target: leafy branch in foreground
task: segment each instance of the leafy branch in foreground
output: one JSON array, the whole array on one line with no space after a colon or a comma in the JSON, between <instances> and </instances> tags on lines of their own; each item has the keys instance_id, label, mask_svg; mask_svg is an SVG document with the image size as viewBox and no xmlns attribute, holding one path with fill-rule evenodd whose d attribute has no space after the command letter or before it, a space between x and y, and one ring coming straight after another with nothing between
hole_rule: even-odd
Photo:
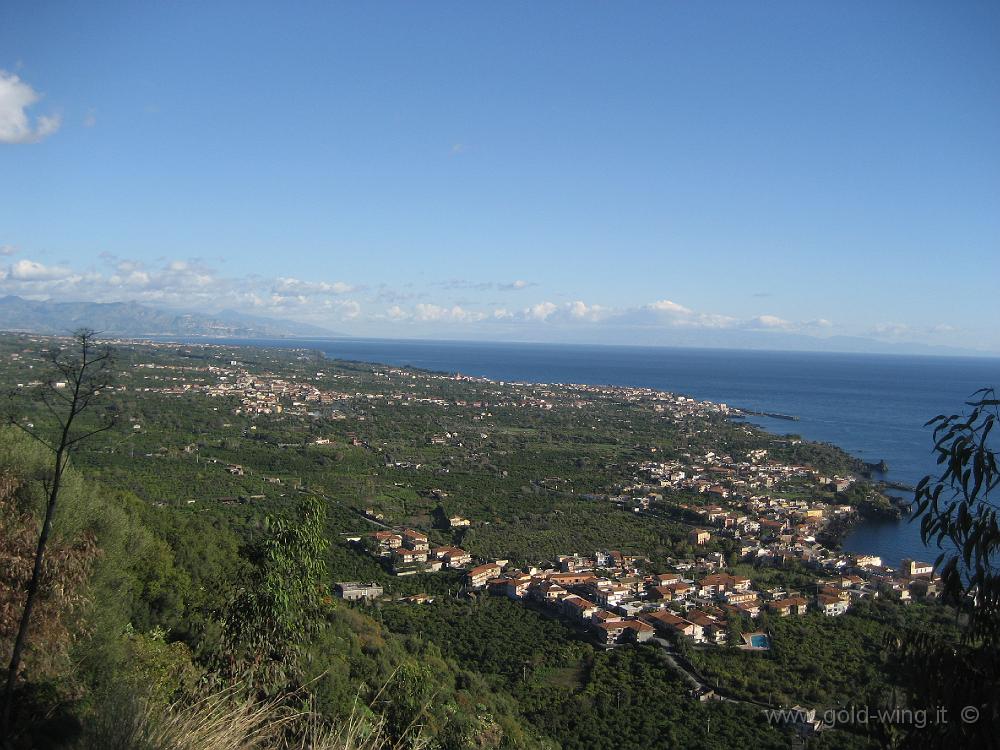
<instances>
[{"instance_id":1,"label":"leafy branch in foreground","mask_svg":"<svg viewBox=\"0 0 1000 750\"><path fill-rule=\"evenodd\" d=\"M326 573L324 555L328 542L324 533L325 509L319 499L309 496L303 500L305 513L299 523L269 517L266 522L270 534L256 550L257 565L246 585L239 590L225 612L223 623L227 655L226 670L232 678L247 680L269 693L289 681L295 672L297 652L318 626L318 615L322 602L321 594Z\"/></svg>"},{"instance_id":2,"label":"leafy branch in foreground","mask_svg":"<svg viewBox=\"0 0 1000 750\"><path fill-rule=\"evenodd\" d=\"M926 423L934 428L934 453L943 469L939 477L926 476L915 488L914 510L921 518L921 539L925 545L935 544L941 551L934 563L943 580L943 598L966 620L959 642L933 629L911 628L893 635L886 644L911 691L906 703L919 709L946 710L950 719L916 731L911 728L900 737L882 738L884 743L900 747L951 748L956 742L985 747L995 745L995 726L1000 717L1000 576L997 569L997 552L1000 547L995 500L990 497L1000 483L997 454L990 441L1000 404L993 389L983 388L972 395L968 414L939 415Z\"/></svg>"},{"instance_id":3,"label":"leafy branch in foreground","mask_svg":"<svg viewBox=\"0 0 1000 750\"><path fill-rule=\"evenodd\" d=\"M934 564L943 579L945 599L969 615L969 636L997 643L1000 639L1000 572L997 567L997 554L1000 549L1000 530L997 518L997 504L991 495L1000 483L997 453L991 446L990 435L1000 416L1000 401L992 388L985 388L976 392L967 404L973 408L967 415L939 415L926 424L934 426L934 452L944 469L939 478L926 477L921 480L915 491L915 511L921 517L921 538L924 544L935 544L942 551ZM945 541L954 545L954 550L943 549Z\"/></svg>"},{"instance_id":4,"label":"leafy branch in foreground","mask_svg":"<svg viewBox=\"0 0 1000 750\"><path fill-rule=\"evenodd\" d=\"M82 426L79 418L95 404L95 400L111 385L113 356L111 348L98 343L96 332L82 328L73 335L71 345L52 349L50 353L50 378L34 392L41 408L40 423L44 426L36 428L34 423L16 411L16 393L11 395L11 408L8 418L9 423L25 432L53 453L53 462L50 474L42 481L47 498L44 516L35 551L31 577L28 582L23 608L5 681L0 729L0 741L9 735L12 703L33 609L38 596L46 549L59 499L63 476L73 451L83 441L114 426L114 416L105 415Z\"/></svg>"}]
</instances>

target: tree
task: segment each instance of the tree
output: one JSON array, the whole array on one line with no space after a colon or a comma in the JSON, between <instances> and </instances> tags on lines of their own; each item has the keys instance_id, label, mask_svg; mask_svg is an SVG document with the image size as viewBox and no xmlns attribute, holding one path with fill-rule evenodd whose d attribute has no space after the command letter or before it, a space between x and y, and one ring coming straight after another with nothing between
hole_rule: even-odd
<instances>
[{"instance_id":1,"label":"tree","mask_svg":"<svg viewBox=\"0 0 1000 750\"><path fill-rule=\"evenodd\" d=\"M9 422L25 432L52 452L53 461L49 475L43 480L47 500L42 524L35 549L32 571L25 595L24 605L12 651L4 688L0 740L9 736L11 708L22 657L27 640L31 617L38 595L47 546L59 500L63 476L72 454L82 441L114 427L114 418L108 413L89 420L80 416L93 409L102 393L112 384L113 350L109 347L98 343L97 334L88 328L74 332L69 346L54 346L49 355L50 377L36 392L39 409L38 426L16 410L17 394L12 394Z\"/></svg>"},{"instance_id":2,"label":"tree","mask_svg":"<svg viewBox=\"0 0 1000 750\"><path fill-rule=\"evenodd\" d=\"M990 495L1000 484L997 453L990 441L990 435L1000 416L1000 402L992 388L985 388L976 392L966 405L973 408L966 415L937 415L926 426L934 425L934 448L938 464L945 467L940 477L925 476L917 486L915 494L915 511L921 518L921 539L926 546L934 543L941 551L934 565L942 577L945 599L969 616L969 633L972 638L1000 643L1000 571L997 564L1000 547L996 499Z\"/></svg>"},{"instance_id":3,"label":"tree","mask_svg":"<svg viewBox=\"0 0 1000 750\"><path fill-rule=\"evenodd\" d=\"M325 536L326 509L318 498L311 496L304 498L304 514L299 524L268 516L266 525L271 533L253 552L257 564L246 585L239 590L228 606L223 619L225 671L230 678L245 681L266 693L274 694L293 685L298 675L297 658L300 650L319 625L326 571L324 556L329 543Z\"/></svg>"},{"instance_id":4,"label":"tree","mask_svg":"<svg viewBox=\"0 0 1000 750\"><path fill-rule=\"evenodd\" d=\"M979 747L996 747L995 727L1000 719L1000 574L997 557L1000 550L995 492L1000 482L997 455L990 437L999 415L1000 402L992 388L978 390L965 405L972 407L966 414L939 415L926 423L933 427L934 449L942 474L924 477L915 488L914 509L921 522L921 539L925 545L935 544L941 551L934 564L943 581L943 600L954 606L965 626L959 641L943 636L937 629L913 628L894 634L888 645L910 691L905 701L917 709L946 710L946 721L896 736L883 736L883 743L908 747L952 747L957 741Z\"/></svg>"}]
</instances>

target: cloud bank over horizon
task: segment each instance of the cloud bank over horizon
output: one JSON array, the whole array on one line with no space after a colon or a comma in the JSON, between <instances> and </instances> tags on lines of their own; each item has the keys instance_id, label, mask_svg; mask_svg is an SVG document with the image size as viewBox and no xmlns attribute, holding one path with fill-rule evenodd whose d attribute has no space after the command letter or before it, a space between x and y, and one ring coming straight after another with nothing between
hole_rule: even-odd
<instances>
[{"instance_id":1,"label":"cloud bank over horizon","mask_svg":"<svg viewBox=\"0 0 1000 750\"><path fill-rule=\"evenodd\" d=\"M799 346L837 336L865 337L888 344L910 342L932 345L949 343L958 329L944 322L927 330L895 322L876 323L866 330L851 330L825 318L788 320L765 310L749 317L698 309L696 305L670 298L619 305L600 304L579 299L556 301L561 295L528 280L496 281L444 280L398 290L386 284L370 285L339 279L301 279L293 276L227 275L201 259L164 259L155 265L102 252L97 262L83 269L66 262L48 263L24 256L14 245L2 245L0 251L7 261L0 264L0 293L35 300L100 302L137 302L167 309L213 313L229 310L310 324L350 335L390 337L422 337L646 344L739 342L740 335L782 343L782 336L798 336Z\"/></svg>"}]
</instances>

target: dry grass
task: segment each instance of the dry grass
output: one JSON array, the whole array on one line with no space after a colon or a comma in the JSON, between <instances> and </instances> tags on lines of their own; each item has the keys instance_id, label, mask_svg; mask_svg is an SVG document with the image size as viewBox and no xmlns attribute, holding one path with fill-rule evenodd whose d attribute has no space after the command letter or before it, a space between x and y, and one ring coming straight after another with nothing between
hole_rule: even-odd
<instances>
[{"instance_id":1,"label":"dry grass","mask_svg":"<svg viewBox=\"0 0 1000 750\"><path fill-rule=\"evenodd\" d=\"M77 750L252 750L274 749L281 750L422 750L428 743L415 719L401 738L394 741L386 732L384 719L356 701L349 716L341 723L332 725L312 710L293 710L281 701L256 701L234 687L194 701L178 702L162 710L142 701L126 699L88 726L84 737L77 745Z\"/></svg>"}]
</instances>

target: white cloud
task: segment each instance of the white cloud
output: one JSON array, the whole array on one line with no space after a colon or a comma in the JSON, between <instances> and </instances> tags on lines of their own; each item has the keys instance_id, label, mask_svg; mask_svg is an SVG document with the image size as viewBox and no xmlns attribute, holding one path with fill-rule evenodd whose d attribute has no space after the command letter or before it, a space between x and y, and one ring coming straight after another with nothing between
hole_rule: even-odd
<instances>
[{"instance_id":1,"label":"white cloud","mask_svg":"<svg viewBox=\"0 0 1000 750\"><path fill-rule=\"evenodd\" d=\"M716 329L725 328L731 328L739 325L740 321L736 318L721 314L701 313L696 316L691 324L697 327Z\"/></svg>"},{"instance_id":2,"label":"white cloud","mask_svg":"<svg viewBox=\"0 0 1000 750\"><path fill-rule=\"evenodd\" d=\"M598 305L591 305L579 300L569 303L557 304L550 301L544 301L517 311L511 311L504 307L497 307L488 312L473 310L457 305L450 307L427 303L421 303L414 306L412 314L399 306L393 306L385 314L395 320L411 319L418 321L452 321L475 322L490 319L497 321L509 321L521 323L556 324L595 322L605 319L615 313L613 309Z\"/></svg>"},{"instance_id":3,"label":"white cloud","mask_svg":"<svg viewBox=\"0 0 1000 750\"><path fill-rule=\"evenodd\" d=\"M694 312L686 307L670 300L665 299L651 303L645 307L652 311L680 315L690 315Z\"/></svg>"},{"instance_id":4,"label":"white cloud","mask_svg":"<svg viewBox=\"0 0 1000 750\"><path fill-rule=\"evenodd\" d=\"M380 283L376 288L374 296L374 300L381 303L391 303L395 305L415 299L425 295L410 291L404 291L395 289L384 283Z\"/></svg>"},{"instance_id":5,"label":"white cloud","mask_svg":"<svg viewBox=\"0 0 1000 750\"><path fill-rule=\"evenodd\" d=\"M699 313L671 300L663 300L635 307L616 308L580 300L559 304L545 300L513 312L504 306L493 309L491 317L496 320L563 326L568 325L603 324L618 327L640 326L645 327L699 328L733 328L743 325L739 319L722 315Z\"/></svg>"},{"instance_id":6,"label":"white cloud","mask_svg":"<svg viewBox=\"0 0 1000 750\"><path fill-rule=\"evenodd\" d=\"M415 306L414 320L425 322L476 322L486 317L484 313L466 310L457 304L449 308L429 303L420 303Z\"/></svg>"},{"instance_id":7,"label":"white cloud","mask_svg":"<svg viewBox=\"0 0 1000 750\"><path fill-rule=\"evenodd\" d=\"M578 320L584 320L594 322L600 321L612 313L609 308L595 304L589 305L582 301L578 300L568 304L565 308L571 318Z\"/></svg>"},{"instance_id":8,"label":"white cloud","mask_svg":"<svg viewBox=\"0 0 1000 750\"><path fill-rule=\"evenodd\" d=\"M526 337L546 330L545 336L625 338L653 340L676 333L692 334L700 330L798 332L823 336L838 328L824 318L794 322L772 314L738 317L704 310L668 298L613 307L581 299L566 301L538 299L514 307L473 294L470 302L452 296L430 297L438 283L424 286L403 285L404 295L382 285L355 295L364 288L344 281L308 280L290 277L228 276L197 259L168 259L152 264L102 253L98 269L70 267L15 255L3 259L0 269L0 296L11 294L38 299L80 300L101 302L134 301L166 308L212 313L232 309L333 327L336 321L354 322L354 331L374 335L389 332L391 324L419 327L450 326L474 336L494 337L518 328ZM954 332L946 324L913 328L900 323L882 323L869 332L881 338L945 335ZM0 245L0 254L11 256L15 248Z\"/></svg>"},{"instance_id":9,"label":"white cloud","mask_svg":"<svg viewBox=\"0 0 1000 750\"><path fill-rule=\"evenodd\" d=\"M417 320L424 321L434 321L443 319L447 314L447 309L434 304L426 303L420 303L415 306L415 316Z\"/></svg>"},{"instance_id":10,"label":"white cloud","mask_svg":"<svg viewBox=\"0 0 1000 750\"><path fill-rule=\"evenodd\" d=\"M795 327L792 323L777 316L768 314L756 316L746 323L746 327L750 328L780 330L789 330Z\"/></svg>"},{"instance_id":11,"label":"white cloud","mask_svg":"<svg viewBox=\"0 0 1000 750\"><path fill-rule=\"evenodd\" d=\"M281 292L295 292L311 294L329 294L338 295L345 294L355 291L355 286L339 281L331 283L325 282L310 282L288 277L278 277L274 283L274 290Z\"/></svg>"},{"instance_id":12,"label":"white cloud","mask_svg":"<svg viewBox=\"0 0 1000 750\"><path fill-rule=\"evenodd\" d=\"M343 320L353 320L359 318L362 312L362 307L356 300L325 300L324 307L331 310Z\"/></svg>"},{"instance_id":13,"label":"white cloud","mask_svg":"<svg viewBox=\"0 0 1000 750\"><path fill-rule=\"evenodd\" d=\"M39 115L33 123L26 110L40 100L41 96L31 86L24 82L15 74L0 69L0 143L18 144L38 142L57 131L61 122L58 115Z\"/></svg>"},{"instance_id":14,"label":"white cloud","mask_svg":"<svg viewBox=\"0 0 1000 750\"><path fill-rule=\"evenodd\" d=\"M518 279L511 282L498 284L497 288L501 290L514 291L526 289L538 285L534 282L532 282L522 279Z\"/></svg>"},{"instance_id":15,"label":"white cloud","mask_svg":"<svg viewBox=\"0 0 1000 750\"><path fill-rule=\"evenodd\" d=\"M729 316L710 313L700 313L686 306L668 299L664 299L637 307L620 311L618 318L620 323L647 326L664 326L674 328L709 328L714 329L735 327L740 323L739 319Z\"/></svg>"},{"instance_id":16,"label":"white cloud","mask_svg":"<svg viewBox=\"0 0 1000 750\"><path fill-rule=\"evenodd\" d=\"M162 307L211 313L226 309L247 310L258 314L295 319L319 325L359 319L365 313L361 302L342 296L355 287L343 282L304 282L297 280L251 277L237 278L222 276L214 269L197 260L168 260L158 267L148 267L141 262L102 252L100 259L109 267L107 271L82 271L55 265L51 266L32 259L23 259L0 269L0 295L11 294L37 299L79 300L100 302L133 301Z\"/></svg>"},{"instance_id":17,"label":"white cloud","mask_svg":"<svg viewBox=\"0 0 1000 750\"><path fill-rule=\"evenodd\" d=\"M93 128L97 123L96 109L90 108L82 121L82 125L87 128Z\"/></svg>"},{"instance_id":18,"label":"white cloud","mask_svg":"<svg viewBox=\"0 0 1000 750\"><path fill-rule=\"evenodd\" d=\"M894 322L885 322L874 325L872 333L877 336L888 337L893 338L905 335L911 332L910 327L905 324Z\"/></svg>"},{"instance_id":19,"label":"white cloud","mask_svg":"<svg viewBox=\"0 0 1000 750\"><path fill-rule=\"evenodd\" d=\"M13 245L9 244L0 245L0 256L9 256L13 255L17 252L17 248Z\"/></svg>"},{"instance_id":20,"label":"white cloud","mask_svg":"<svg viewBox=\"0 0 1000 750\"><path fill-rule=\"evenodd\" d=\"M526 316L534 320L543 321L547 320L557 309L557 305L551 302L546 301L532 306L525 311Z\"/></svg>"},{"instance_id":21,"label":"white cloud","mask_svg":"<svg viewBox=\"0 0 1000 750\"><path fill-rule=\"evenodd\" d=\"M37 281L50 281L61 280L73 276L73 271L69 268L57 266L47 266L31 260L23 259L11 265L9 275L11 279L28 282Z\"/></svg>"},{"instance_id":22,"label":"white cloud","mask_svg":"<svg viewBox=\"0 0 1000 750\"><path fill-rule=\"evenodd\" d=\"M387 317L396 321L409 319L412 315L398 305L394 305L388 309L386 313Z\"/></svg>"},{"instance_id":23,"label":"white cloud","mask_svg":"<svg viewBox=\"0 0 1000 750\"><path fill-rule=\"evenodd\" d=\"M452 279L445 282L440 282L435 285L451 290L464 289L479 291L488 291L492 290L505 291L517 291L537 286L537 282L532 282L522 279L517 279L511 282L478 282L462 279Z\"/></svg>"},{"instance_id":24,"label":"white cloud","mask_svg":"<svg viewBox=\"0 0 1000 750\"><path fill-rule=\"evenodd\" d=\"M115 286L130 287L145 287L150 285L152 281L152 276L147 272L140 270L132 270L123 275L115 274L108 279L109 283Z\"/></svg>"}]
</instances>

